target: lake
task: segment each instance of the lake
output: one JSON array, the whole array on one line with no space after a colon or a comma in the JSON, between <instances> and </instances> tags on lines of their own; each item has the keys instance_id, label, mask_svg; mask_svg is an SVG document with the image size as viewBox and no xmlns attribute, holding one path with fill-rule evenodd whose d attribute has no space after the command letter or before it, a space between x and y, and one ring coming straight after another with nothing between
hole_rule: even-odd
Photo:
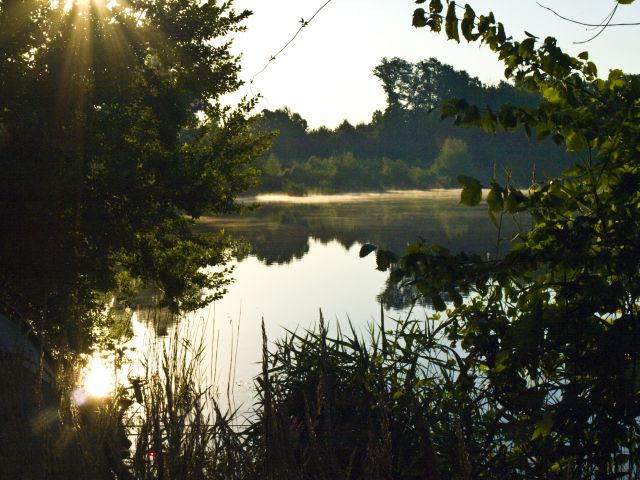
<instances>
[{"instance_id":1,"label":"lake","mask_svg":"<svg viewBox=\"0 0 640 480\"><path fill-rule=\"evenodd\" d=\"M251 405L253 377L258 373L262 347L261 324L263 318L270 343L282 336L286 330L302 331L318 323L320 309L333 330L338 323L347 327L349 321L361 332L370 323L379 323L382 299L386 316L399 319L408 313L403 308L406 300L397 290L386 286L387 274L376 270L374 255L359 258L360 245L369 242L401 254L406 243L421 241L443 245L451 250L496 255L498 232L488 218L485 204L470 208L459 204L459 191L432 191L302 197L262 196L249 200L258 202L261 207L243 216L202 218L198 228L202 231L223 229L234 236L244 238L251 246L250 254L235 263L234 281L222 299L183 320L181 326L192 339L204 341L211 366L206 375L219 389L223 397L227 397L227 384L231 385L233 400L245 410ZM137 321L136 337L148 335L146 327ZM413 310L412 315L425 317L428 305Z\"/></svg>"}]
</instances>

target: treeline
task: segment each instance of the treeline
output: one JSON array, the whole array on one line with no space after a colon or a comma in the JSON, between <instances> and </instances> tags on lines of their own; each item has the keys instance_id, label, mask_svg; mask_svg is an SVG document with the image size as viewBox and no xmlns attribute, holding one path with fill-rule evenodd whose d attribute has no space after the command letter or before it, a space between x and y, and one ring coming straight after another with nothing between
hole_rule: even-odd
<instances>
[{"instance_id":1,"label":"treeline","mask_svg":"<svg viewBox=\"0 0 640 480\"><path fill-rule=\"evenodd\" d=\"M504 82L494 86L484 85L479 79L440 62L433 58L415 63L394 58L383 60L374 70L388 98L385 112L376 111L368 124L351 125L347 120L333 130L324 127L310 129L305 119L286 108L262 112L258 125L262 131L277 131L271 150L257 162L262 173L260 190L292 193L353 191L447 187L458 186L456 178L461 173L478 178L486 182L495 177L504 180L508 175L514 185L526 186L533 180L555 176L570 164L568 154L550 141L539 143L522 132L516 135L503 133L490 135L476 129L459 128L452 120L442 121L439 106L446 100L452 98L462 99L481 108L496 108L504 104L534 107L539 101L538 95Z\"/></svg>"}]
</instances>

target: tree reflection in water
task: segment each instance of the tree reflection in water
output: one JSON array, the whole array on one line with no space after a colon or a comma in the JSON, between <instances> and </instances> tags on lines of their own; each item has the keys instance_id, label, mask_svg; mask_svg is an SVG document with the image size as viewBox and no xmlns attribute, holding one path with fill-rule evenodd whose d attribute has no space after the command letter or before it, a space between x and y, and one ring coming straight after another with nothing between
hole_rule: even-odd
<instances>
[{"instance_id":1,"label":"tree reflection in water","mask_svg":"<svg viewBox=\"0 0 640 480\"><path fill-rule=\"evenodd\" d=\"M309 251L309 237L327 243L335 239L347 249L354 245L368 242L401 253L407 243L423 239L428 243L446 246L453 252L464 251L482 254L495 251L498 232L487 218L486 209L482 206L471 208L459 204L459 192L455 190L448 191L408 192L344 196L338 196L337 201L330 196L322 197L302 197L298 199L270 201L268 197L264 198L259 208L243 216L215 217L202 217L199 228L203 230L224 228L226 232L236 237L241 237L250 243L252 254L265 264L284 264L303 257ZM508 239L514 230L513 222L508 222L503 228L502 234L503 240Z\"/></svg>"}]
</instances>

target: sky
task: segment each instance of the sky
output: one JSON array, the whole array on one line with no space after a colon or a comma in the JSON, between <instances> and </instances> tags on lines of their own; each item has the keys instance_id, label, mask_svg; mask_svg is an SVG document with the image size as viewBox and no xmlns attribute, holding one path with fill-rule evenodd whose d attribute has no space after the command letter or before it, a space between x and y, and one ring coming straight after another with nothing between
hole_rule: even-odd
<instances>
[{"instance_id":1,"label":"sky","mask_svg":"<svg viewBox=\"0 0 640 480\"><path fill-rule=\"evenodd\" d=\"M435 34L426 28L416 29L411 26L412 11L417 7L411 0L332 0L281 54L257 75L269 60L298 30L301 19L308 20L327 0L234 0L235 10L249 9L254 13L245 23L248 31L235 35L233 52L241 55L241 78L246 84L229 101L245 96L262 95L257 110L268 109L273 110L286 106L306 119L311 128L322 126L334 128L346 119L353 124L370 122L374 110L384 110L386 102L380 82L372 73L383 57L399 57L412 62L433 57L458 69L464 69L486 83L496 83L502 79L503 67L488 47L462 40L460 44L445 40L444 34ZM586 44L578 45L573 43L589 39L595 32L561 19L532 0L474 0L469 2L478 15L493 11L497 20L503 23L508 34L517 39L523 38L525 30L539 37L554 36L566 52L575 55L587 49L599 69L600 76L606 76L609 69L620 68L629 73L640 73L640 26L610 27L602 35ZM570 18L588 23L600 23L614 7L613 0L538 0L543 4ZM628 6L619 6L614 22L640 22L640 1Z\"/></svg>"}]
</instances>

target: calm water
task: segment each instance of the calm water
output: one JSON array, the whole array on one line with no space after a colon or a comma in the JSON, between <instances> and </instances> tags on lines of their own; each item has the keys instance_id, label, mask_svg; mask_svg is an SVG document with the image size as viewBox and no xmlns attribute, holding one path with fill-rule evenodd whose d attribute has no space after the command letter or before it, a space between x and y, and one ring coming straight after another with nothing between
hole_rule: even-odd
<instances>
[{"instance_id":1,"label":"calm water","mask_svg":"<svg viewBox=\"0 0 640 480\"><path fill-rule=\"evenodd\" d=\"M207 374L225 397L229 371L234 372L231 381L236 402L250 407L252 378L258 373L261 354L261 322L263 318L270 342L284 335L285 330L303 330L317 324L320 309L333 328L339 322L345 326L349 320L359 329L380 320L380 295L385 289L387 274L376 270L374 255L361 259L358 254L361 244L370 242L400 253L407 243L420 240L445 246L453 250L496 255L497 231L488 218L485 205L472 208L459 205L459 192L442 191L309 197L298 199L279 197L259 197L260 208L244 217L203 218L199 228L217 230L221 228L233 235L242 237L251 244L251 254L236 263L233 282L224 298L186 319L192 337L203 338L213 367ZM387 315L397 318L403 315L401 302L393 291L387 291L385 309ZM425 307L414 311L412 315L425 316Z\"/></svg>"}]
</instances>

